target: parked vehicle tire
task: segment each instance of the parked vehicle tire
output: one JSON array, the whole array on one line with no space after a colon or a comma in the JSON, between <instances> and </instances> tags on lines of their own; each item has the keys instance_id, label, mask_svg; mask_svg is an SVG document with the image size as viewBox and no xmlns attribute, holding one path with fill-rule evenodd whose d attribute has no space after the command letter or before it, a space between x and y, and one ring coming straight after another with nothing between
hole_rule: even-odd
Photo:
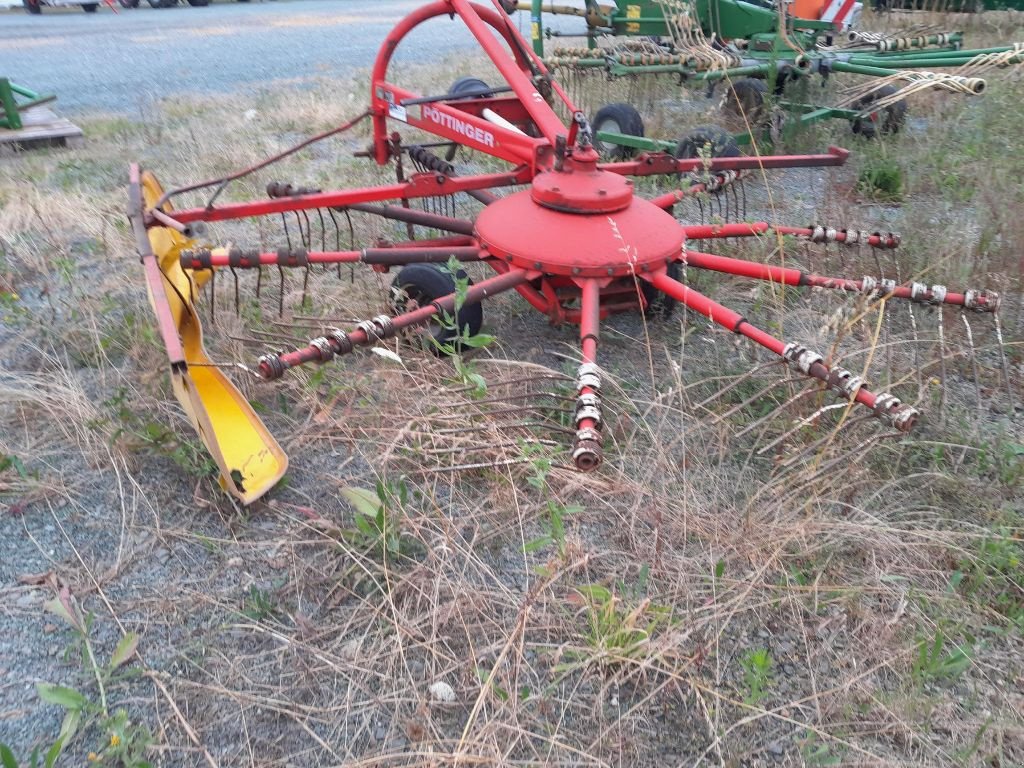
<instances>
[{"instance_id":1,"label":"parked vehicle tire","mask_svg":"<svg viewBox=\"0 0 1024 768\"><path fill-rule=\"evenodd\" d=\"M645 280L640 280L641 290L646 303L644 314L648 319L668 319L673 313L678 303L676 299L655 288ZM677 262L670 262L667 267L667 276L678 281L681 277L681 265Z\"/></svg>"},{"instance_id":2,"label":"parked vehicle tire","mask_svg":"<svg viewBox=\"0 0 1024 768\"><path fill-rule=\"evenodd\" d=\"M451 294L456 290L455 277L435 264L411 264L401 269L392 284L392 305L397 313L408 311L416 307L426 306L438 299ZM432 352L439 356L445 355L449 346L463 331L472 336L478 334L482 326L483 310L481 303L463 305L459 310L456 320L457 328L449 327L438 321L433 321L422 327L424 332L432 337L434 343L427 344ZM466 277L465 271L459 270L457 276L461 279Z\"/></svg>"},{"instance_id":3,"label":"parked vehicle tire","mask_svg":"<svg viewBox=\"0 0 1024 768\"><path fill-rule=\"evenodd\" d=\"M23 4L27 13L34 15L41 14L42 10L41 7L40 0L23 0Z\"/></svg>"},{"instance_id":4,"label":"parked vehicle tire","mask_svg":"<svg viewBox=\"0 0 1024 768\"><path fill-rule=\"evenodd\" d=\"M209 5L210 0L187 0L189 5L193 7L205 7Z\"/></svg>"},{"instance_id":5,"label":"parked vehicle tire","mask_svg":"<svg viewBox=\"0 0 1024 768\"><path fill-rule=\"evenodd\" d=\"M98 3L88 3L81 6L83 11L87 13L95 13L98 7Z\"/></svg>"},{"instance_id":6,"label":"parked vehicle tire","mask_svg":"<svg viewBox=\"0 0 1024 768\"><path fill-rule=\"evenodd\" d=\"M138 8L140 0L119 0L120 5L125 8Z\"/></svg>"},{"instance_id":7,"label":"parked vehicle tire","mask_svg":"<svg viewBox=\"0 0 1024 768\"><path fill-rule=\"evenodd\" d=\"M765 118L766 109L767 85L764 80L746 77L729 83L722 105L723 109L729 116L744 120L753 126L761 123Z\"/></svg>"},{"instance_id":8,"label":"parked vehicle tire","mask_svg":"<svg viewBox=\"0 0 1024 768\"><path fill-rule=\"evenodd\" d=\"M871 109L872 105L884 98L898 92L894 86L886 85L858 101L853 105L853 109L864 111L866 114L851 121L851 128L854 133L870 139L876 138L880 135L898 133L905 121L908 108L906 101L901 100L877 109Z\"/></svg>"},{"instance_id":9,"label":"parked vehicle tire","mask_svg":"<svg viewBox=\"0 0 1024 768\"><path fill-rule=\"evenodd\" d=\"M711 158L726 157L737 157L741 155L739 148L731 134L720 127L712 125L695 128L680 141L673 153L675 157L682 159L691 159L699 157L706 152Z\"/></svg>"},{"instance_id":10,"label":"parked vehicle tire","mask_svg":"<svg viewBox=\"0 0 1024 768\"><path fill-rule=\"evenodd\" d=\"M609 142L603 142L596 138L596 134L602 131L640 137L644 137L644 127L643 120L640 114L632 105L625 103L613 103L601 107L595 115L591 123L591 127L595 135L594 145L596 150L603 156L615 160L628 159L637 153L635 148L620 145Z\"/></svg>"},{"instance_id":11,"label":"parked vehicle tire","mask_svg":"<svg viewBox=\"0 0 1024 768\"><path fill-rule=\"evenodd\" d=\"M464 93L478 91L489 88L489 84L481 79L470 76L457 78L448 89L448 96L458 96ZM477 98L486 98L492 94L488 92L478 94Z\"/></svg>"}]
</instances>

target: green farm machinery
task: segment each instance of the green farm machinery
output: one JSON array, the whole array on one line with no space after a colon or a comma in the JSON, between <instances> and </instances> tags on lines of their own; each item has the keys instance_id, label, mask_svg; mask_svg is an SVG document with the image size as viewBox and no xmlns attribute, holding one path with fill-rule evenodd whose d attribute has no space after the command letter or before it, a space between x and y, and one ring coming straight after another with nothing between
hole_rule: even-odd
<instances>
[{"instance_id":1,"label":"green farm machinery","mask_svg":"<svg viewBox=\"0 0 1024 768\"><path fill-rule=\"evenodd\" d=\"M724 108L739 120L740 131L732 137L739 144L779 137L824 119L848 120L855 132L869 137L900 129L906 113L905 97L920 91L937 90L969 95L980 95L986 87L984 73L1024 64L1024 43L982 48L965 48L962 33L920 27L889 35L853 30L861 6L852 0L798 0L781 4L740 0L617 0L612 5L586 0L582 7L538 0L520 0L516 8L530 11L530 35L535 52L564 79L585 81L588 76L616 79L661 75L677 78L680 85L705 86L710 94L719 82L726 86ZM620 154L635 149L664 149L663 143L644 140L638 116L619 103L597 113L593 121L599 144ZM867 77L844 91L835 104L825 105L787 98L794 84L817 76L828 78L835 73ZM581 17L586 27L577 34L545 30L544 14ZM585 45L554 47L551 43L561 37L585 37Z\"/></svg>"}]
</instances>

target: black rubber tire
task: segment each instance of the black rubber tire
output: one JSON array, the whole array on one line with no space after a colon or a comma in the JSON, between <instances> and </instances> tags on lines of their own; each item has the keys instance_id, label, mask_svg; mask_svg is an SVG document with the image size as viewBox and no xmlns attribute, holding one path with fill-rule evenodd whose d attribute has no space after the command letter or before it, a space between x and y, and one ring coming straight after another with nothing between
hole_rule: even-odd
<instances>
[{"instance_id":1,"label":"black rubber tire","mask_svg":"<svg viewBox=\"0 0 1024 768\"><path fill-rule=\"evenodd\" d=\"M168 8L172 7L177 4L177 0L148 0L149 5L153 8Z\"/></svg>"},{"instance_id":2,"label":"black rubber tire","mask_svg":"<svg viewBox=\"0 0 1024 768\"><path fill-rule=\"evenodd\" d=\"M87 13L95 13L98 7L98 3L88 3L81 6L83 11Z\"/></svg>"},{"instance_id":3,"label":"black rubber tire","mask_svg":"<svg viewBox=\"0 0 1024 768\"><path fill-rule=\"evenodd\" d=\"M655 288L645 280L641 280L640 285L646 304L644 315L649 319L667 319L671 317L678 303L676 299ZM681 265L677 262L670 262L667 268L667 276L678 281L681 277Z\"/></svg>"},{"instance_id":4,"label":"black rubber tire","mask_svg":"<svg viewBox=\"0 0 1024 768\"><path fill-rule=\"evenodd\" d=\"M448 89L448 95L451 96L461 95L462 93L476 91L490 87L488 83L478 78L470 76L457 78ZM486 98L492 94L489 93L478 95L477 98Z\"/></svg>"},{"instance_id":5,"label":"black rubber tire","mask_svg":"<svg viewBox=\"0 0 1024 768\"><path fill-rule=\"evenodd\" d=\"M41 14L42 10L39 0L23 0L23 4L26 12L32 15L37 15Z\"/></svg>"},{"instance_id":6,"label":"black rubber tire","mask_svg":"<svg viewBox=\"0 0 1024 768\"><path fill-rule=\"evenodd\" d=\"M397 313L405 312L411 300L418 306L424 306L455 291L455 278L448 272L433 264L411 264L402 268L393 280L391 288L393 307ZM472 336L480 332L483 321L483 309L480 303L462 305L456 319L458 328ZM443 346L449 344L459 335L454 328L447 328L439 323L431 323L423 328L432 335L436 343L428 344L432 352L442 357L445 353ZM466 278L466 273L460 269L457 274L457 278Z\"/></svg>"},{"instance_id":7,"label":"black rubber tire","mask_svg":"<svg viewBox=\"0 0 1024 768\"><path fill-rule=\"evenodd\" d=\"M124 8L138 8L140 0L119 0L120 5Z\"/></svg>"},{"instance_id":8,"label":"black rubber tire","mask_svg":"<svg viewBox=\"0 0 1024 768\"><path fill-rule=\"evenodd\" d=\"M868 116L856 118L850 122L853 133L869 139L875 139L880 135L899 133L905 121L908 108L906 100L900 100L879 110L874 111ZM868 110L878 99L898 93L894 86L887 85L856 102L852 108L856 110Z\"/></svg>"},{"instance_id":9,"label":"black rubber tire","mask_svg":"<svg viewBox=\"0 0 1024 768\"><path fill-rule=\"evenodd\" d=\"M717 126L712 125L697 127L681 139L673 153L675 157L682 159L691 159L700 157L702 152L709 146L710 158L729 157L740 157L741 153L735 139L727 131Z\"/></svg>"},{"instance_id":10,"label":"black rubber tire","mask_svg":"<svg viewBox=\"0 0 1024 768\"><path fill-rule=\"evenodd\" d=\"M465 76L456 79L448 89L448 96L456 96L468 91L476 91L482 88L490 88L489 84L481 79L470 76ZM450 162L455 158L460 144L452 143L445 153L445 160ZM481 94L476 98L485 98L492 94Z\"/></svg>"},{"instance_id":11,"label":"black rubber tire","mask_svg":"<svg viewBox=\"0 0 1024 768\"><path fill-rule=\"evenodd\" d=\"M602 106L594 116L591 122L591 127L595 135L600 131L605 130L616 133L640 137L644 137L644 124L640 113L631 105L627 103L615 103ZM602 156L615 160L627 159L636 154L635 148L600 142L595 138L594 144L595 148Z\"/></svg>"},{"instance_id":12,"label":"black rubber tire","mask_svg":"<svg viewBox=\"0 0 1024 768\"><path fill-rule=\"evenodd\" d=\"M188 4L193 7L205 7L209 5L210 0L187 0Z\"/></svg>"},{"instance_id":13,"label":"black rubber tire","mask_svg":"<svg viewBox=\"0 0 1024 768\"><path fill-rule=\"evenodd\" d=\"M732 117L740 119L744 118L752 125L757 125L764 121L766 114L766 101L768 89L764 80L746 77L729 83L722 105L723 111Z\"/></svg>"}]
</instances>

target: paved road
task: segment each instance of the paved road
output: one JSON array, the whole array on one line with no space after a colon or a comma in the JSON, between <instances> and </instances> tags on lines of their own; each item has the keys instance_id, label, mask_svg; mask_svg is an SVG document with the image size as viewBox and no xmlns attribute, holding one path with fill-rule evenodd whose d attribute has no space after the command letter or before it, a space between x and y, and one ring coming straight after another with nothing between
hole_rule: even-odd
<instances>
[{"instance_id":1,"label":"paved road","mask_svg":"<svg viewBox=\"0 0 1024 768\"><path fill-rule=\"evenodd\" d=\"M251 3L219 2L205 8L180 7L156 10L145 6L115 14L103 7L93 15L76 8L45 8L41 16L30 16L19 9L0 12L0 74L40 92L58 93L61 113L72 114L93 110L138 114L141 100L198 91L227 92L260 86L270 80L336 75L347 79L353 70L370 66L384 37L397 21L424 0L295 0ZM396 61L430 61L475 45L464 24L441 18L413 34L399 50ZM518 13L517 24L528 29L527 14Z\"/></svg>"}]
</instances>

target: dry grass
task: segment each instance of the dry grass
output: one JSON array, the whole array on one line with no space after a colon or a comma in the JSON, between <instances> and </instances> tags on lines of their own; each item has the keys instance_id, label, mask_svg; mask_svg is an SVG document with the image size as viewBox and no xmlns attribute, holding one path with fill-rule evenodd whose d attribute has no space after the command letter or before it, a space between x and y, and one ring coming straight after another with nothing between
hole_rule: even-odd
<instances>
[{"instance_id":1,"label":"dry grass","mask_svg":"<svg viewBox=\"0 0 1024 768\"><path fill-rule=\"evenodd\" d=\"M574 329L552 329L510 297L488 304L489 324L500 340L472 362L489 384L485 398L473 398L448 364L398 341L401 364L363 354L269 387L241 381L292 457L287 483L248 510L233 508L208 475L209 465L171 399L123 213L126 158L137 158L169 182L205 178L259 159L356 111L360 84L271 89L260 99L159 104L141 122L97 115L83 126L94 139L84 151L29 154L0 164L0 457L19 458L0 473L0 535L5 535L0 616L14 640L0 648L1 735L23 753L57 736L57 709L35 700L27 684L49 679L91 691L89 678L49 650L68 641L38 608L45 589L18 577L48 571L94 614L97 644L110 650L122 631L140 633L140 675L120 682L109 695L152 733L150 757L165 765L1015 765L1024 762L1021 548L1021 279L1020 84L1005 81L976 102L922 98L913 113L927 122L879 147L858 144L852 167L828 174L798 171L779 182L770 201L753 180L750 206L801 223L807 214L845 226L902 230L907 247L895 257L784 246L789 263L855 276L878 273L1002 289L1010 394L990 322L959 317L947 311L940 345L936 313L816 293L802 297L706 275L689 275L701 289L785 336L811 343L928 411L930 419L910 437L893 434L855 410L814 411L829 404L755 350L681 312L665 325L624 318L608 323L601 354L609 379L610 445L603 469L586 477L564 468L563 378L576 356ZM218 311L208 339L217 359L251 361L259 351L237 339L255 328L302 340L314 329L277 324L275 283L256 301L246 275L240 317L233 312L231 280L218 281ZM346 271L343 281L312 275L313 310L302 310L300 280L286 283L287 312L349 319L370 316L382 305L384 278ZM288 161L283 180L352 187L384 176L347 155L367 141L361 134ZM866 204L851 191L862 163L881 158L903 170L909 194L902 206ZM377 487L396 536L389 546L358 531L343 489ZM219 227L218 240L277 245L276 227ZM114 766L103 724L95 724L70 747L76 759L93 749ZM433 89L468 71L404 69L405 77ZM357 241L367 242L391 230L356 218ZM778 260L775 243L754 243L734 251ZM852 143L833 126L806 140ZM255 195L266 177L231 193Z\"/></svg>"}]
</instances>

